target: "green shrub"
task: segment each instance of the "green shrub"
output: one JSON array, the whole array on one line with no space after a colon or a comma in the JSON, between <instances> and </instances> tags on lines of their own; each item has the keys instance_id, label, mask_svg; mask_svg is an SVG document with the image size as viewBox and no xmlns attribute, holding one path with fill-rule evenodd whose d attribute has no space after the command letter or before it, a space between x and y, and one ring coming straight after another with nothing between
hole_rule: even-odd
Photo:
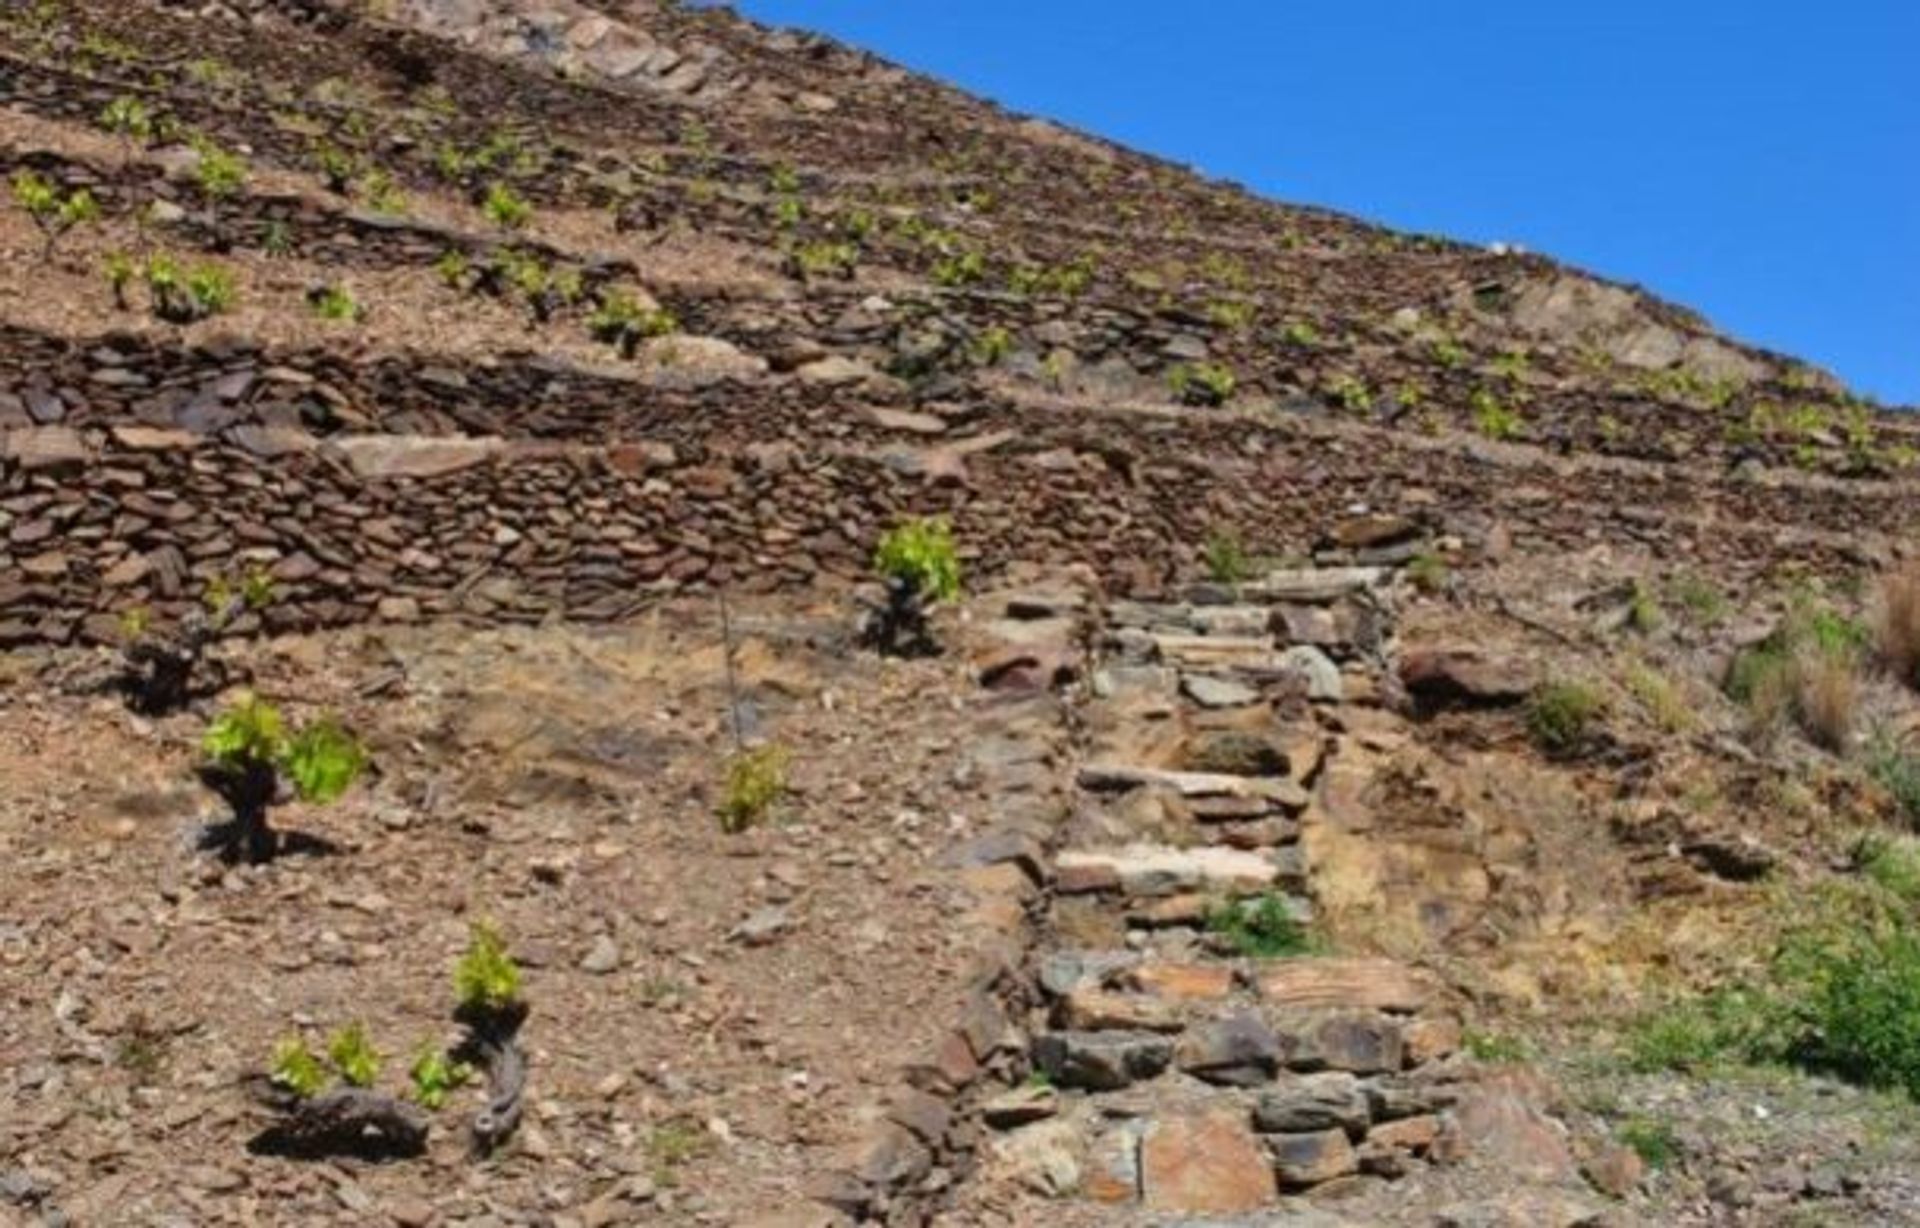
<instances>
[{"instance_id":1,"label":"green shrub","mask_svg":"<svg viewBox=\"0 0 1920 1228\"><path fill-rule=\"evenodd\" d=\"M1671 1004L1636 1021L1628 1034L1625 1056L1634 1070L1700 1070L1730 1063L1785 1064L1827 1073L1870 1087L1897 1090L1920 1100L1920 941L1912 893L1920 891L1912 849L1868 850L1863 881L1815 890L1800 902L1799 918L1770 958L1765 981L1732 985L1693 1000Z\"/></svg>"},{"instance_id":2,"label":"green shrub","mask_svg":"<svg viewBox=\"0 0 1920 1228\"><path fill-rule=\"evenodd\" d=\"M1550 682L1535 690L1527 712L1527 728L1535 743L1549 754L1568 754L1577 750L1586 742L1596 722L1605 714L1605 699L1599 692L1581 682Z\"/></svg>"},{"instance_id":3,"label":"green shrub","mask_svg":"<svg viewBox=\"0 0 1920 1228\"><path fill-rule=\"evenodd\" d=\"M244 694L216 718L202 737L202 750L211 761L219 766L237 769L256 764L271 764L283 753L286 742L284 722L278 709L252 694Z\"/></svg>"},{"instance_id":4,"label":"green shrub","mask_svg":"<svg viewBox=\"0 0 1920 1228\"><path fill-rule=\"evenodd\" d=\"M435 262L433 267L436 274L446 286L459 292L465 292L470 286L472 267L465 253L457 249L447 249Z\"/></svg>"},{"instance_id":5,"label":"green shrub","mask_svg":"<svg viewBox=\"0 0 1920 1228\"><path fill-rule=\"evenodd\" d=\"M1291 321L1281 329L1281 339L1284 344L1295 348L1308 349L1316 347L1319 343L1319 334L1312 324L1302 321Z\"/></svg>"},{"instance_id":6,"label":"green shrub","mask_svg":"<svg viewBox=\"0 0 1920 1228\"><path fill-rule=\"evenodd\" d=\"M1835 752L1844 749L1851 736L1857 709L1860 670L1870 638L1866 627L1811 599L1796 598L1781 626L1760 642L1740 652L1730 664L1722 686L1728 696L1746 707L1756 729L1765 733L1790 715L1812 741Z\"/></svg>"},{"instance_id":7,"label":"green shrub","mask_svg":"<svg viewBox=\"0 0 1920 1228\"><path fill-rule=\"evenodd\" d=\"M351 1086L363 1088L371 1087L377 1079L380 1066L380 1057L370 1041L362 1024L355 1022L334 1033L328 1043L328 1056L344 1082Z\"/></svg>"},{"instance_id":8,"label":"green shrub","mask_svg":"<svg viewBox=\"0 0 1920 1228\"><path fill-rule=\"evenodd\" d=\"M518 966L507 951L501 935L489 922L481 921L471 926L468 947L456 964L453 975L456 1000L463 1009L491 1012L505 1011L520 1001L521 975Z\"/></svg>"},{"instance_id":9,"label":"green shrub","mask_svg":"<svg viewBox=\"0 0 1920 1228\"><path fill-rule=\"evenodd\" d=\"M1532 1048L1523 1037L1506 1034L1497 1034L1470 1029L1463 1032L1461 1046L1463 1052L1476 1061L1505 1064L1525 1062L1531 1058Z\"/></svg>"},{"instance_id":10,"label":"green shrub","mask_svg":"<svg viewBox=\"0 0 1920 1228\"><path fill-rule=\"evenodd\" d=\"M137 99L127 96L120 96L108 103L97 119L103 129L120 137L130 144L150 140L155 130L152 112Z\"/></svg>"},{"instance_id":11,"label":"green shrub","mask_svg":"<svg viewBox=\"0 0 1920 1228\"><path fill-rule=\"evenodd\" d=\"M1920 1099L1920 934L1913 929L1910 907L1897 913L1878 908L1845 924L1817 927L1792 942L1780 961L1787 985L1787 1013L1794 1026L1789 1054L1798 1064L1869 1086L1898 1089Z\"/></svg>"},{"instance_id":12,"label":"green shrub","mask_svg":"<svg viewBox=\"0 0 1920 1228\"><path fill-rule=\"evenodd\" d=\"M1674 578L1668 585L1669 598L1684 608L1696 621L1705 626L1717 625L1726 615L1729 606L1725 595L1710 582L1696 575L1684 574Z\"/></svg>"},{"instance_id":13,"label":"green shrub","mask_svg":"<svg viewBox=\"0 0 1920 1228\"><path fill-rule=\"evenodd\" d=\"M225 150L205 134L195 134L188 139L197 156L194 172L195 179L203 193L212 198L225 198L237 194L244 185L247 177L246 166L241 158Z\"/></svg>"},{"instance_id":14,"label":"green shrub","mask_svg":"<svg viewBox=\"0 0 1920 1228\"><path fill-rule=\"evenodd\" d=\"M1910 906L1920 905L1920 842L1910 837L1900 838L1871 836L1862 841L1855 854L1855 860L1864 875L1890 896Z\"/></svg>"},{"instance_id":15,"label":"green shrub","mask_svg":"<svg viewBox=\"0 0 1920 1228\"><path fill-rule=\"evenodd\" d=\"M981 332L974 340L969 349L973 358L979 365L991 367L999 365L1012 351L1014 344L1012 334L1002 325L992 325Z\"/></svg>"},{"instance_id":16,"label":"green shrub","mask_svg":"<svg viewBox=\"0 0 1920 1228\"><path fill-rule=\"evenodd\" d=\"M367 757L363 746L330 717L324 717L303 727L286 742L279 756L279 764L301 799L315 804L328 804L342 796L366 768Z\"/></svg>"},{"instance_id":17,"label":"green shrub","mask_svg":"<svg viewBox=\"0 0 1920 1228\"><path fill-rule=\"evenodd\" d=\"M1295 918L1287 899L1278 893L1268 892L1254 897L1230 900L1208 911L1205 924L1209 932L1218 936L1237 954L1254 959L1280 959L1306 954L1313 950L1312 938L1305 926Z\"/></svg>"},{"instance_id":18,"label":"green shrub","mask_svg":"<svg viewBox=\"0 0 1920 1228\"><path fill-rule=\"evenodd\" d=\"M1869 744L1866 759L1869 775L1891 795L1902 817L1910 825L1920 828L1920 757L1910 752L1884 731Z\"/></svg>"},{"instance_id":19,"label":"green shrub","mask_svg":"<svg viewBox=\"0 0 1920 1228\"><path fill-rule=\"evenodd\" d=\"M719 809L722 829L730 834L739 834L765 821L774 806L786 793L789 756L785 748L773 744L737 753L728 762L723 796Z\"/></svg>"},{"instance_id":20,"label":"green shrub","mask_svg":"<svg viewBox=\"0 0 1920 1228\"><path fill-rule=\"evenodd\" d=\"M269 1072L271 1082L297 1097L304 1099L317 1095L326 1086L326 1074L321 1064L302 1039L290 1036L277 1043L274 1050Z\"/></svg>"},{"instance_id":21,"label":"green shrub","mask_svg":"<svg viewBox=\"0 0 1920 1228\"><path fill-rule=\"evenodd\" d=\"M1669 1168L1678 1157L1680 1148L1671 1124L1646 1117L1634 1117L1620 1124L1615 1131L1618 1141L1638 1155L1648 1169L1656 1171Z\"/></svg>"},{"instance_id":22,"label":"green shrub","mask_svg":"<svg viewBox=\"0 0 1920 1228\"><path fill-rule=\"evenodd\" d=\"M931 272L932 281L943 287L957 288L975 284L984 278L986 271L985 257L979 251L969 248L963 248L937 258Z\"/></svg>"},{"instance_id":23,"label":"green shrub","mask_svg":"<svg viewBox=\"0 0 1920 1228\"><path fill-rule=\"evenodd\" d=\"M413 1097L423 1108L437 1110L445 1105L451 1093L471 1080L476 1072L470 1064L451 1060L444 1052L429 1045L423 1047L410 1068Z\"/></svg>"},{"instance_id":24,"label":"green shrub","mask_svg":"<svg viewBox=\"0 0 1920 1228\"><path fill-rule=\"evenodd\" d=\"M148 259L145 276L154 314L167 321L182 324L194 322L231 309L236 294L231 274L215 266L199 266L184 271L168 256L157 254Z\"/></svg>"},{"instance_id":25,"label":"green shrub","mask_svg":"<svg viewBox=\"0 0 1920 1228\"><path fill-rule=\"evenodd\" d=\"M1524 421L1517 411L1503 404L1488 391L1481 388L1473 393L1470 402L1473 423L1477 431L1489 439L1503 441L1517 438L1524 433Z\"/></svg>"},{"instance_id":26,"label":"green shrub","mask_svg":"<svg viewBox=\"0 0 1920 1228\"><path fill-rule=\"evenodd\" d=\"M1423 550L1406 563L1405 573L1410 583L1419 591L1429 594L1444 592L1450 581L1450 574L1446 561L1437 553Z\"/></svg>"},{"instance_id":27,"label":"green shrub","mask_svg":"<svg viewBox=\"0 0 1920 1228\"><path fill-rule=\"evenodd\" d=\"M902 523L883 535L875 553L874 568L882 578L906 582L925 599L932 601L952 600L960 594L961 572L951 527L945 519L916 519Z\"/></svg>"},{"instance_id":28,"label":"green shrub","mask_svg":"<svg viewBox=\"0 0 1920 1228\"><path fill-rule=\"evenodd\" d=\"M790 258L793 273L805 280L836 279L844 280L853 277L860 257L860 249L855 243L817 240L802 244L793 250Z\"/></svg>"},{"instance_id":29,"label":"green shrub","mask_svg":"<svg viewBox=\"0 0 1920 1228\"><path fill-rule=\"evenodd\" d=\"M90 192L84 187L63 193L54 183L30 170L20 169L12 178L12 197L41 233L43 241L42 262L51 261L60 239L76 227L97 221L100 215L99 207Z\"/></svg>"},{"instance_id":30,"label":"green shrub","mask_svg":"<svg viewBox=\"0 0 1920 1228\"><path fill-rule=\"evenodd\" d=\"M678 331L679 323L673 313L663 308L643 306L632 294L616 288L601 290L599 305L589 319L589 329L596 340L617 346L625 357L631 358L641 340L672 335Z\"/></svg>"},{"instance_id":31,"label":"green shrub","mask_svg":"<svg viewBox=\"0 0 1920 1228\"><path fill-rule=\"evenodd\" d=\"M1223 365L1204 363L1178 364L1168 370L1167 379L1170 389L1176 398L1186 404L1197 406L1218 406L1230 399L1236 389L1237 381L1232 371Z\"/></svg>"},{"instance_id":32,"label":"green shrub","mask_svg":"<svg viewBox=\"0 0 1920 1228\"><path fill-rule=\"evenodd\" d=\"M362 316L362 309L349 290L340 286L323 286L310 291L308 297L309 308L318 319L337 322L357 322Z\"/></svg>"},{"instance_id":33,"label":"green shrub","mask_svg":"<svg viewBox=\"0 0 1920 1228\"><path fill-rule=\"evenodd\" d=\"M533 211L531 206L506 183L495 182L488 187L481 206L483 215L490 221L504 229L515 230L523 228L531 219Z\"/></svg>"},{"instance_id":34,"label":"green shrub","mask_svg":"<svg viewBox=\"0 0 1920 1228\"><path fill-rule=\"evenodd\" d=\"M138 269L132 257L124 251L116 251L108 254L103 260L101 270L113 294L116 306L122 311L130 308L127 291Z\"/></svg>"}]
</instances>

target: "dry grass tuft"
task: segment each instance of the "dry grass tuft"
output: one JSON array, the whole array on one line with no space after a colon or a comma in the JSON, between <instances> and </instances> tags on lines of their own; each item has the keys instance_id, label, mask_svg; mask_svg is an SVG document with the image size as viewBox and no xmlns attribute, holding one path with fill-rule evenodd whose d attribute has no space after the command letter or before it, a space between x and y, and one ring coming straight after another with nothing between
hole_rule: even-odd
<instances>
[{"instance_id":1,"label":"dry grass tuft","mask_svg":"<svg viewBox=\"0 0 1920 1228\"><path fill-rule=\"evenodd\" d=\"M1824 653L1803 651L1793 660L1794 709L1803 730L1815 743L1832 752L1842 753L1846 750L1856 723L1861 683L1860 676L1852 661Z\"/></svg>"},{"instance_id":2,"label":"dry grass tuft","mask_svg":"<svg viewBox=\"0 0 1920 1228\"><path fill-rule=\"evenodd\" d=\"M1881 607L1876 631L1880 656L1887 667L1899 681L1908 686L1920 686L1920 563L1910 563L1887 573L1881 580Z\"/></svg>"}]
</instances>

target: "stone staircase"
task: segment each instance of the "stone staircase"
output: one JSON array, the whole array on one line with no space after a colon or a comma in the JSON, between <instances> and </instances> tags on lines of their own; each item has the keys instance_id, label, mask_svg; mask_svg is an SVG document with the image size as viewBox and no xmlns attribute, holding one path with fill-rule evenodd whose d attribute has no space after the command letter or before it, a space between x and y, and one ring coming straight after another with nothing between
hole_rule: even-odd
<instances>
[{"instance_id":1,"label":"stone staircase","mask_svg":"<svg viewBox=\"0 0 1920 1228\"><path fill-rule=\"evenodd\" d=\"M1330 566L1273 572L1251 584L1191 586L1178 601L1111 603L1097 637L1070 813L1061 826L1034 974L1026 1082L984 1099L978 1214L996 1198L1057 1200L1084 1206L1087 1223L1133 1222L1135 1216L1269 1213L1305 1193L1320 1201L1386 1196L1407 1176L1461 1162L1490 1141L1503 1156L1544 1157L1541 1176L1577 1186L1558 1123L1464 1057L1458 1003L1431 970L1341 947L1339 932L1316 913L1314 844L1351 782L1342 760L1359 762L1396 727L1393 622L1398 573L1390 566ZM1541 1222L1578 1223L1588 1203L1550 1203Z\"/></svg>"}]
</instances>

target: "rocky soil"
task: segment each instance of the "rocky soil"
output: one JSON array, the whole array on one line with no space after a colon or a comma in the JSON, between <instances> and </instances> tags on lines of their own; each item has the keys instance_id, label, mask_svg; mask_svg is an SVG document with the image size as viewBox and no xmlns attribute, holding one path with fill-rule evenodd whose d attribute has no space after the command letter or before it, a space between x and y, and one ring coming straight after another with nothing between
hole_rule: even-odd
<instances>
[{"instance_id":1,"label":"rocky soil","mask_svg":"<svg viewBox=\"0 0 1920 1228\"><path fill-rule=\"evenodd\" d=\"M1805 1076L1627 1074L1617 1032L1637 1009L1736 969L1892 808L1849 762L1794 736L1760 743L1719 686L1731 653L1762 638L1808 585L1852 600L1911 553L1916 427L1803 364L1726 339L1683 308L1563 266L1275 203L967 96L818 38L673 3L486 0L56 0L0 5L0 172L90 195L100 215L53 242L22 206L1 215L0 509L0 1221L28 1224L1148 1224L1802 1224L1920 1222L1909 1103ZM527 976L527 1113L506 1147L472 1154L476 1086L435 1115L426 1155L387 1161L263 1153L264 1112L243 1090L281 1038L365 1022L396 1086L416 1050L452 1040L450 968L480 918L497 924ZM206 722L245 686L302 720L331 712L368 741L373 773L335 806L281 809L297 854L236 867L193 848L220 806L195 777ZM970 595L939 615L941 657L883 661L852 640L853 592L884 529L928 513L951 519ZM224 587L271 588L222 630L208 684L185 711L145 717L104 686L130 627L178 628ZM726 761L742 745L786 748L789 787L767 823L729 834L717 820ZM1531 696L1572 678L1602 697L1601 728L1549 754L1528 727ZM234 300L203 319L163 319L147 259L230 277ZM1883 677L1860 700L1876 728L1913 733L1913 700Z\"/></svg>"}]
</instances>

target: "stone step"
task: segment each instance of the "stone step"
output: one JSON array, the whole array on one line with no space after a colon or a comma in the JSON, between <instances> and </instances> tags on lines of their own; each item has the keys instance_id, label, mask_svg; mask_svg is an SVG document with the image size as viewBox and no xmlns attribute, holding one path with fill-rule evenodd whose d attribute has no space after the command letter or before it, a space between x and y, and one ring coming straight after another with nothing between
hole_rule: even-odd
<instances>
[{"instance_id":1,"label":"stone step","mask_svg":"<svg viewBox=\"0 0 1920 1228\"><path fill-rule=\"evenodd\" d=\"M1296 806L1301 786L1288 779L1276 777L1255 777L1203 772L1184 772L1140 766L1096 763L1081 765L1076 776L1078 786L1087 791L1100 793L1125 792L1140 788L1157 788L1172 792L1184 798L1240 798L1263 799L1281 806Z\"/></svg>"},{"instance_id":2,"label":"stone step","mask_svg":"<svg viewBox=\"0 0 1920 1228\"><path fill-rule=\"evenodd\" d=\"M1118 849L1063 851L1055 859L1056 876L1062 890L1095 890L1105 883L1133 895L1166 895L1203 888L1226 890L1257 890L1272 886L1280 877L1281 869L1272 858L1260 853L1218 846L1184 849L1156 845L1140 844Z\"/></svg>"},{"instance_id":3,"label":"stone step","mask_svg":"<svg viewBox=\"0 0 1920 1228\"><path fill-rule=\"evenodd\" d=\"M1185 592L1186 600L1196 605L1271 604L1285 602L1322 604L1382 587L1392 574L1386 567L1339 567L1275 570L1252 582L1236 585L1209 583L1194 585Z\"/></svg>"},{"instance_id":4,"label":"stone step","mask_svg":"<svg viewBox=\"0 0 1920 1228\"><path fill-rule=\"evenodd\" d=\"M1309 1009L1332 1008L1372 1009L1405 1014L1419 1013L1437 1000L1437 982L1431 974L1391 959L1369 958L1318 958L1278 962L1263 968L1255 979L1262 999L1274 1006Z\"/></svg>"}]
</instances>

